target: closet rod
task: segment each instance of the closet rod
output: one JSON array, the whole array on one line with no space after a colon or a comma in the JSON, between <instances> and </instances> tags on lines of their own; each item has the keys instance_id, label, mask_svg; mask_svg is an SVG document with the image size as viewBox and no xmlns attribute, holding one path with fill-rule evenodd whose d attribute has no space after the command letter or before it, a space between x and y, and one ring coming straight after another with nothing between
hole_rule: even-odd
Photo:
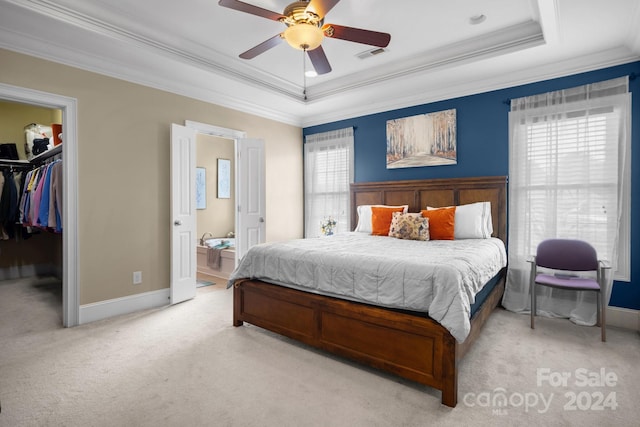
<instances>
[{"instance_id":1,"label":"closet rod","mask_svg":"<svg viewBox=\"0 0 640 427\"><path fill-rule=\"evenodd\" d=\"M45 160L53 158L55 156L61 156L62 152L62 144L56 146L51 149L44 152L34 157L30 160L20 160L0 159L0 166L7 166L25 168L29 168L41 165L41 164L45 163Z\"/></svg>"},{"instance_id":2,"label":"closet rod","mask_svg":"<svg viewBox=\"0 0 640 427\"><path fill-rule=\"evenodd\" d=\"M0 167L9 167L21 169L30 169L38 167L42 165L47 164L53 162L57 160L62 160L61 153L56 154L58 155L51 156L45 159L40 159L36 162L32 162L23 160L0 159Z\"/></svg>"},{"instance_id":3,"label":"closet rod","mask_svg":"<svg viewBox=\"0 0 640 427\"><path fill-rule=\"evenodd\" d=\"M24 168L30 168L33 166L30 162L23 160L0 159L0 167Z\"/></svg>"}]
</instances>

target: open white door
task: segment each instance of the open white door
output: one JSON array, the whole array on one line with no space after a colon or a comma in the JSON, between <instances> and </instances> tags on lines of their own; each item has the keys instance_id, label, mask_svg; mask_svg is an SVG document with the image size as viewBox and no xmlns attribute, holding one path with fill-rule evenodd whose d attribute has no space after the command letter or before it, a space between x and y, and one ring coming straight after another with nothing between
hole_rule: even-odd
<instances>
[{"instance_id":1,"label":"open white door","mask_svg":"<svg viewBox=\"0 0 640 427\"><path fill-rule=\"evenodd\" d=\"M266 211L265 194L265 156L264 141L257 139L242 139L237 139L236 197L238 208L236 222L237 226L236 253L238 261L254 245L265 242Z\"/></svg>"},{"instance_id":2,"label":"open white door","mask_svg":"<svg viewBox=\"0 0 640 427\"><path fill-rule=\"evenodd\" d=\"M196 238L195 181L195 150L196 130L172 123L171 132L171 268L170 301L172 305L196 297Z\"/></svg>"}]
</instances>

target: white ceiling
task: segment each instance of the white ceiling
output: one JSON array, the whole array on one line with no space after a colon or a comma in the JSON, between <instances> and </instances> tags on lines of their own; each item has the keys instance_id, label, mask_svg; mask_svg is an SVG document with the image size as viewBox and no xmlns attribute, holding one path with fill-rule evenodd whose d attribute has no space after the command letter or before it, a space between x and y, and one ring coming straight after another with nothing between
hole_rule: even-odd
<instances>
[{"instance_id":1,"label":"white ceiling","mask_svg":"<svg viewBox=\"0 0 640 427\"><path fill-rule=\"evenodd\" d=\"M537 81L544 79L640 60L640 3L636 0L412 0L342 0L325 16L325 22L389 33L392 40L384 53L363 59L357 56L375 47L326 37L322 45L333 70L325 75L306 79L308 100L304 101L303 53L283 43L251 60L240 59L237 55L285 30L284 24L219 6L217 0L166 1L160 0L0 0L0 47L32 55L192 97L298 126L307 126ZM250 4L281 13L290 0L244 0ZM469 18L479 14L487 16L485 22L471 26Z\"/></svg>"}]
</instances>

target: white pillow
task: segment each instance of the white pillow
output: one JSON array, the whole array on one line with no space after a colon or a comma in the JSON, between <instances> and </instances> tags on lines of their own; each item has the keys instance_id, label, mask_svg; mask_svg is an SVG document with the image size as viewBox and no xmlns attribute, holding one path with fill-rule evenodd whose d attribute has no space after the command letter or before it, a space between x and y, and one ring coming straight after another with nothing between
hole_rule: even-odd
<instances>
[{"instance_id":1,"label":"white pillow","mask_svg":"<svg viewBox=\"0 0 640 427\"><path fill-rule=\"evenodd\" d=\"M381 207L396 208L403 207L403 213L407 213L408 209L408 205L395 206L383 205L360 205L357 207L358 219L358 223L355 230L357 232L361 232L371 234L372 232L372 212L371 207Z\"/></svg>"},{"instance_id":2,"label":"white pillow","mask_svg":"<svg viewBox=\"0 0 640 427\"><path fill-rule=\"evenodd\" d=\"M466 239L489 238L493 231L491 211L491 206L490 202L478 202L471 204L456 206L455 216L454 235L454 239ZM427 206L427 210L438 209Z\"/></svg>"}]
</instances>

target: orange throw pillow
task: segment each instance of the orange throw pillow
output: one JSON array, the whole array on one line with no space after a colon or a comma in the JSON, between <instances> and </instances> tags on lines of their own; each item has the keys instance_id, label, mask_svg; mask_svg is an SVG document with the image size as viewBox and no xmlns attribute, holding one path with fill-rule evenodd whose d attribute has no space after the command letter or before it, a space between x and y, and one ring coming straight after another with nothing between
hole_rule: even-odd
<instances>
[{"instance_id":1,"label":"orange throw pillow","mask_svg":"<svg viewBox=\"0 0 640 427\"><path fill-rule=\"evenodd\" d=\"M372 223L372 235L388 236L390 227L392 220L392 216L394 212L405 212L403 207L394 208L386 207L371 207L372 215L371 221Z\"/></svg>"},{"instance_id":2,"label":"orange throw pillow","mask_svg":"<svg viewBox=\"0 0 640 427\"><path fill-rule=\"evenodd\" d=\"M430 240L454 240L455 218L455 206L451 207L427 210L422 210L421 212L423 217L429 218L429 222Z\"/></svg>"}]
</instances>

